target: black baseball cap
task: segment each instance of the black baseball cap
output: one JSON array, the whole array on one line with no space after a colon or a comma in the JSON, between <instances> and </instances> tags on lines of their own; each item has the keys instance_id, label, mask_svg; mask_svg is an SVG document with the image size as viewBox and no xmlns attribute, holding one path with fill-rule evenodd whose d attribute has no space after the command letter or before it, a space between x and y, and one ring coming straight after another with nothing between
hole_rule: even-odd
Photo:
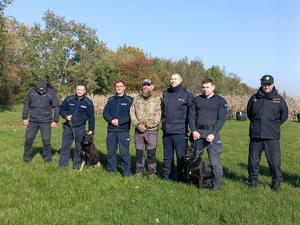
<instances>
[{"instance_id":1,"label":"black baseball cap","mask_svg":"<svg viewBox=\"0 0 300 225\"><path fill-rule=\"evenodd\" d=\"M265 75L260 79L261 81L261 85L266 84L273 84L274 82L274 78L270 75Z\"/></svg>"},{"instance_id":2,"label":"black baseball cap","mask_svg":"<svg viewBox=\"0 0 300 225\"><path fill-rule=\"evenodd\" d=\"M149 85L153 84L153 81L151 79L147 78L148 79L143 80L142 84L144 85L145 84L151 84Z\"/></svg>"},{"instance_id":3,"label":"black baseball cap","mask_svg":"<svg viewBox=\"0 0 300 225\"><path fill-rule=\"evenodd\" d=\"M46 90L47 86L47 84L44 80L40 80L37 84L36 86L37 90L42 90L40 91Z\"/></svg>"}]
</instances>

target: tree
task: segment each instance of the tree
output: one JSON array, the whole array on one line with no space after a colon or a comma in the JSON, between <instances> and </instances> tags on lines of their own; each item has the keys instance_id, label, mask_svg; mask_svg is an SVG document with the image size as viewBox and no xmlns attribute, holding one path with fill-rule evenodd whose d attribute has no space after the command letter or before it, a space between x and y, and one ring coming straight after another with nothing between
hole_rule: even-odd
<instances>
[{"instance_id":1,"label":"tree","mask_svg":"<svg viewBox=\"0 0 300 225\"><path fill-rule=\"evenodd\" d=\"M137 48L124 46L118 48L116 54L117 54L116 59L116 66L119 72L117 78L123 80L126 84L128 90L133 91L139 91L141 88L141 83L143 79L148 78L154 79L156 82L156 76L153 70L153 64L152 62L143 51Z\"/></svg>"},{"instance_id":2,"label":"tree","mask_svg":"<svg viewBox=\"0 0 300 225\"><path fill-rule=\"evenodd\" d=\"M8 104L9 104L9 95L5 74L6 64L4 63L6 50L6 44L7 38L6 33L7 35L6 24L6 19L4 16L4 10L7 6L13 2L12 0L1 0L0 3L0 93L1 91L0 103L1 105Z\"/></svg>"},{"instance_id":3,"label":"tree","mask_svg":"<svg viewBox=\"0 0 300 225\"><path fill-rule=\"evenodd\" d=\"M26 66L27 68L27 74L35 74L34 80L36 81L41 78L46 79L48 83L58 91L62 95L66 95L73 92L77 83L84 83L90 93L98 92L99 93L102 87L97 82L100 78L107 76L103 72L101 64L103 56L108 50L103 42L99 41L95 30L88 27L84 24L77 23L74 21L66 22L64 17L57 16L51 11L47 10L44 15L43 20L45 23L45 30L41 29L40 24L35 24L26 35L24 33L24 40L26 43L26 48L24 52L24 56L27 60ZM24 79L24 83L28 82L32 84L32 80L28 81Z\"/></svg>"}]
</instances>

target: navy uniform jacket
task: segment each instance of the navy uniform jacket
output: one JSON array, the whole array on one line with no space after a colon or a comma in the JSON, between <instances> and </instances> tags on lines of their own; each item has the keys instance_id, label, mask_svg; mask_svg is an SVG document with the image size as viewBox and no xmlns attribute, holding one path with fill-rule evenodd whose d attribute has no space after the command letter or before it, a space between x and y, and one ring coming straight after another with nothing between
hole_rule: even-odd
<instances>
[{"instance_id":1,"label":"navy uniform jacket","mask_svg":"<svg viewBox=\"0 0 300 225\"><path fill-rule=\"evenodd\" d=\"M189 106L194 97L192 93L180 84L174 88L169 88L163 91L162 114L163 112L162 119L162 129L164 133L171 134L187 134L188 130L188 112Z\"/></svg>"},{"instance_id":2,"label":"navy uniform jacket","mask_svg":"<svg viewBox=\"0 0 300 225\"><path fill-rule=\"evenodd\" d=\"M39 122L50 122L54 121L54 122L58 123L59 119L59 101L53 89L47 87L46 92L43 94L39 94L36 88L37 87L33 87L29 92L25 100L22 115L22 119L24 120L28 118L28 113L29 115L29 119L30 121ZM54 109L54 116L52 119L52 113Z\"/></svg>"},{"instance_id":3,"label":"navy uniform jacket","mask_svg":"<svg viewBox=\"0 0 300 225\"><path fill-rule=\"evenodd\" d=\"M250 121L249 134L250 138L273 139L280 139L280 125L286 121L288 117L288 108L286 103L282 96L279 95L274 87L270 94L266 95L261 88L260 88L256 94L252 95L248 102L247 107L247 115Z\"/></svg>"},{"instance_id":4,"label":"navy uniform jacket","mask_svg":"<svg viewBox=\"0 0 300 225\"><path fill-rule=\"evenodd\" d=\"M128 131L130 130L130 116L129 114L133 99L132 97L128 96L124 93L124 95L120 97L117 94L109 98L103 112L103 116L104 118L108 123L108 128L107 126L108 131L113 131L117 132ZM114 118L119 120L119 125L118 127L114 126L111 122Z\"/></svg>"},{"instance_id":5,"label":"navy uniform jacket","mask_svg":"<svg viewBox=\"0 0 300 225\"><path fill-rule=\"evenodd\" d=\"M228 104L224 98L214 93L213 97L208 98L203 94L195 97L192 102L190 106L189 119L189 124L192 133L199 127L204 126L209 126L213 127L211 133L216 136L220 131L224 124L226 120L227 110Z\"/></svg>"},{"instance_id":6,"label":"navy uniform jacket","mask_svg":"<svg viewBox=\"0 0 300 225\"><path fill-rule=\"evenodd\" d=\"M60 112L61 116L65 119L67 115L72 115L72 121L73 127L78 127L86 124L87 119L88 121L88 130L90 131L94 131L95 129L95 125L94 106L92 100L85 96L83 98L79 99L78 99L77 95L70 95L65 98L61 105Z\"/></svg>"}]
</instances>

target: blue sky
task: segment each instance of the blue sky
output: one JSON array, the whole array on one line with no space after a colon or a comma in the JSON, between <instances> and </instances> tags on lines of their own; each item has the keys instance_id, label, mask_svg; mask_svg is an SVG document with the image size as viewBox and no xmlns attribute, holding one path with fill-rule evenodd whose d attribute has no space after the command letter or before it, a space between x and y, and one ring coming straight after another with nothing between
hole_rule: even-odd
<instances>
[{"instance_id":1,"label":"blue sky","mask_svg":"<svg viewBox=\"0 0 300 225\"><path fill-rule=\"evenodd\" d=\"M300 1L296 0L187 0L106 0L87 0L83 1L65 0L14 0L13 4L8 6L3 13L7 16L13 16L20 22L30 26L37 22L43 25L42 18L46 10L50 9L57 15L65 17L66 21L74 20L79 23L84 23L91 28L96 29L100 40L106 43L107 47L114 51L120 46L126 45L136 47L155 57L178 60L186 57L190 60L199 59L203 62L206 69L214 65L224 67L227 73L233 73L240 77L242 82L257 89L260 85L260 78L265 74L270 74L274 76L276 87L281 94L284 90L290 97L300 97Z\"/></svg>"}]
</instances>

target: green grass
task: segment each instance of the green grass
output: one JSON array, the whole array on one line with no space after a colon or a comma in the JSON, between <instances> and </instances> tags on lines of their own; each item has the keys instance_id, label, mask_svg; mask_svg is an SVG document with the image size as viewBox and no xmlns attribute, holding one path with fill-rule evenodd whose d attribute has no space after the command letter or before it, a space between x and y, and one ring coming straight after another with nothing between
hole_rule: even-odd
<instances>
[{"instance_id":1,"label":"green grass","mask_svg":"<svg viewBox=\"0 0 300 225\"><path fill-rule=\"evenodd\" d=\"M224 175L222 191L217 192L211 192L207 190L200 190L187 185L163 181L159 178L153 182L146 180L137 180L133 177L124 179L120 175L110 176L105 172L106 162L106 124L101 115L96 117L95 143L99 151L104 168L92 168L80 172L72 170L72 160L66 169L58 170L59 155L62 128L61 121L58 128L52 130L53 164L44 164L41 154L42 144L39 134L34 144L34 157L32 163L26 164L22 160L25 131L21 121L21 106L9 108L0 108L0 135L1 139L0 176L0 190L1 194L0 209L0 224L157 224L230 224L299 224L300 216L298 212L300 204L300 166L299 162L300 156L300 124L295 121L287 121L282 127L282 136L281 140L283 177L284 181L278 193L272 192L269 186L271 180L265 156L262 158L258 188L252 191L247 191L247 170L248 138L248 121L238 121L233 119L226 122L221 134L224 150L221 156L222 164L224 168ZM162 174L162 148L160 131L157 154L158 168L158 178ZM134 171L134 145L132 132L131 151Z\"/></svg>"}]
</instances>

